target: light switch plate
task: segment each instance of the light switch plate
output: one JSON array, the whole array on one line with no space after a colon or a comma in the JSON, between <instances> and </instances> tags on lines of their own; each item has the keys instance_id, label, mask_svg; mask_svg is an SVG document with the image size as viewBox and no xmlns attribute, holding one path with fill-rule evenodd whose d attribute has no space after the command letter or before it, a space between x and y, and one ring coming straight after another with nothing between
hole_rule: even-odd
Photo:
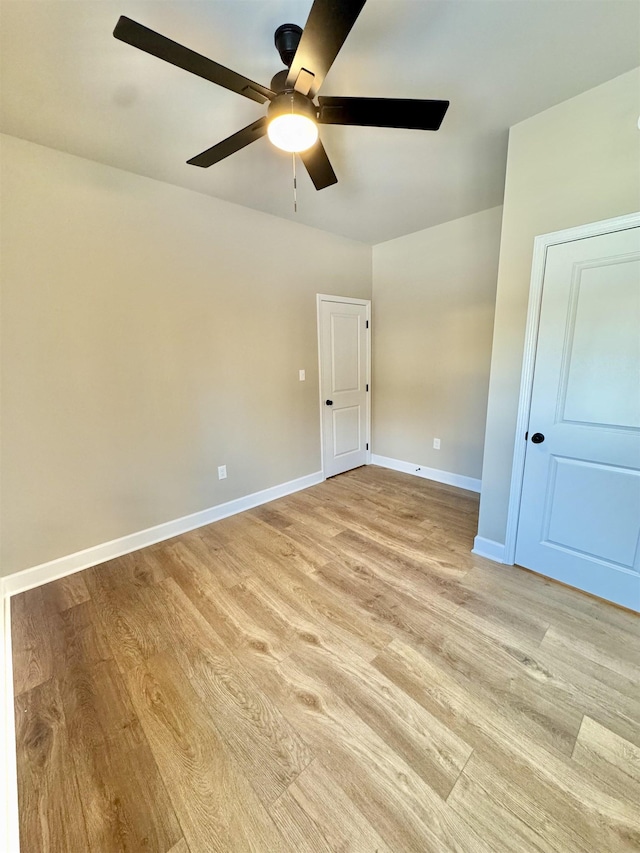
<instances>
[{"instance_id":1,"label":"light switch plate","mask_svg":"<svg viewBox=\"0 0 640 853\"><path fill-rule=\"evenodd\" d=\"M305 371L304 369L300 369L299 372L299 381L305 381L306 378Z\"/></svg>"}]
</instances>

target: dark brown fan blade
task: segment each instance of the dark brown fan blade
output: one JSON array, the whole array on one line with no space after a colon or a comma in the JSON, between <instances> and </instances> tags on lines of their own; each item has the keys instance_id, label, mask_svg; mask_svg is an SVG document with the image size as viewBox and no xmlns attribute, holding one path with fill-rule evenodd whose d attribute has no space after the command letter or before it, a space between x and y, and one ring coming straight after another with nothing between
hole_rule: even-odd
<instances>
[{"instance_id":1,"label":"dark brown fan blade","mask_svg":"<svg viewBox=\"0 0 640 853\"><path fill-rule=\"evenodd\" d=\"M287 87L293 87L310 97L315 96L362 9L367 0L315 0L305 26L287 78Z\"/></svg>"},{"instance_id":2,"label":"dark brown fan blade","mask_svg":"<svg viewBox=\"0 0 640 853\"><path fill-rule=\"evenodd\" d=\"M439 129L449 105L450 101L346 97L319 97L319 123L329 124L404 128L435 131Z\"/></svg>"},{"instance_id":3,"label":"dark brown fan blade","mask_svg":"<svg viewBox=\"0 0 640 853\"><path fill-rule=\"evenodd\" d=\"M269 89L179 44L125 16L121 16L114 30L114 37L189 72L257 102L262 103L273 98L275 94Z\"/></svg>"},{"instance_id":4,"label":"dark brown fan blade","mask_svg":"<svg viewBox=\"0 0 640 853\"><path fill-rule=\"evenodd\" d=\"M267 119L265 117L260 119L198 155L187 161L188 164L206 168L229 156L263 136L267 130Z\"/></svg>"},{"instance_id":5,"label":"dark brown fan blade","mask_svg":"<svg viewBox=\"0 0 640 853\"><path fill-rule=\"evenodd\" d=\"M299 154L316 189L320 190L337 183L337 178L329 160L325 150L319 139L312 147L304 151Z\"/></svg>"}]
</instances>

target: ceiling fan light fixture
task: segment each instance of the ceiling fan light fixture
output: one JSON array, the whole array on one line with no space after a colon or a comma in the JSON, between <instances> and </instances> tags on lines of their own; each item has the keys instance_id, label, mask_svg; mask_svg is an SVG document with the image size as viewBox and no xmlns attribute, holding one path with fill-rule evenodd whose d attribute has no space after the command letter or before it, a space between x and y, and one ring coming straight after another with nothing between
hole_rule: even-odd
<instances>
[{"instance_id":1,"label":"ceiling fan light fixture","mask_svg":"<svg viewBox=\"0 0 640 853\"><path fill-rule=\"evenodd\" d=\"M279 94L271 102L268 109L268 120L267 133L270 140L276 147L288 152L300 152L306 150L315 144L318 138L317 116L316 109L311 100L297 92L292 91Z\"/></svg>"},{"instance_id":2,"label":"ceiling fan light fixture","mask_svg":"<svg viewBox=\"0 0 640 853\"><path fill-rule=\"evenodd\" d=\"M271 120L267 129L269 139L276 147L288 152L301 152L311 147L318 140L318 127L311 118L299 114L291 113L278 116Z\"/></svg>"},{"instance_id":3,"label":"ceiling fan light fixture","mask_svg":"<svg viewBox=\"0 0 640 853\"><path fill-rule=\"evenodd\" d=\"M260 104L269 103L266 115L188 160L187 165L207 168L244 148L267 134L274 145L288 152L300 152L303 164L316 189L320 190L337 183L337 178L318 134L318 124L438 130L449 105L449 101L358 97L318 97L317 105L313 100L367 0L314 0L304 29L295 24L282 24L275 32L274 41L285 67L273 76L270 87L265 87L125 16L120 16L113 32L115 38L173 65Z\"/></svg>"}]
</instances>

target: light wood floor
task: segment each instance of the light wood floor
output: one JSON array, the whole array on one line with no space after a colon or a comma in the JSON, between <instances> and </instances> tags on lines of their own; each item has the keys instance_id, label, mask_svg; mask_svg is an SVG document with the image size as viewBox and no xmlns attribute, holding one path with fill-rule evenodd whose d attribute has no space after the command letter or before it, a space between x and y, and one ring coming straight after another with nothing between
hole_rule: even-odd
<instances>
[{"instance_id":1,"label":"light wood floor","mask_svg":"<svg viewBox=\"0 0 640 853\"><path fill-rule=\"evenodd\" d=\"M15 597L12 602L20 820L23 853L127 850L139 853L388 851L498 853L503 850L613 853L640 849L640 721L638 620L636 616L520 569L501 567L469 554L476 525L476 495L370 466L345 474L309 490Z\"/></svg>"}]
</instances>

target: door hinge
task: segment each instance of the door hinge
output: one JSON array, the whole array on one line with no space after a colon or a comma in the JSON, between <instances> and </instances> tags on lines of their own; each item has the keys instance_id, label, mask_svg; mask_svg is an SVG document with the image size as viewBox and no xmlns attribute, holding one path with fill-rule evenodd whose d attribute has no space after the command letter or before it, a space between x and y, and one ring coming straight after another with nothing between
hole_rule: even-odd
<instances>
[{"instance_id":1,"label":"door hinge","mask_svg":"<svg viewBox=\"0 0 640 853\"><path fill-rule=\"evenodd\" d=\"M370 391L369 390L369 384L366 384L366 392Z\"/></svg>"},{"instance_id":2,"label":"door hinge","mask_svg":"<svg viewBox=\"0 0 640 853\"><path fill-rule=\"evenodd\" d=\"M528 430L525 434L525 441L529 440L528 439Z\"/></svg>"},{"instance_id":3,"label":"door hinge","mask_svg":"<svg viewBox=\"0 0 640 853\"><path fill-rule=\"evenodd\" d=\"M369 448L369 443L366 443L366 450L370 449Z\"/></svg>"},{"instance_id":4,"label":"door hinge","mask_svg":"<svg viewBox=\"0 0 640 853\"><path fill-rule=\"evenodd\" d=\"M366 327L368 330L369 326L369 320L366 320Z\"/></svg>"}]
</instances>

